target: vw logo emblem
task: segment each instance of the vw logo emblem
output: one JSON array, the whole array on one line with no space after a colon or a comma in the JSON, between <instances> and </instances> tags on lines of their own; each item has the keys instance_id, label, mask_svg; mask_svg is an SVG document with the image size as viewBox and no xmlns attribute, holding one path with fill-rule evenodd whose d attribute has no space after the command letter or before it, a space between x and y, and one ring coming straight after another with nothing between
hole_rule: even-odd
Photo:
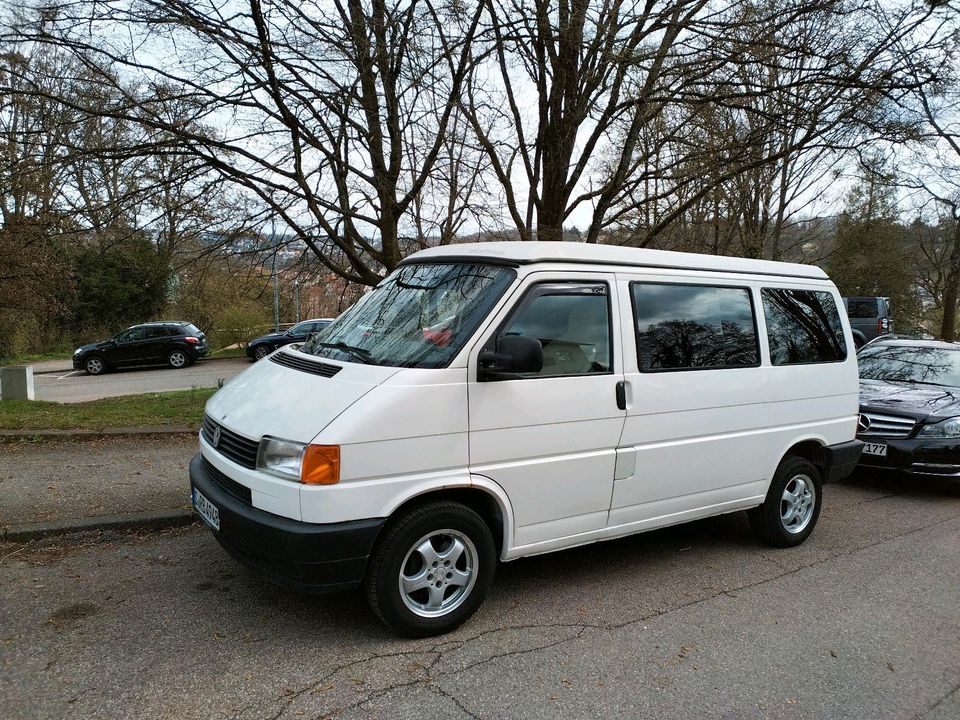
<instances>
[{"instance_id":1,"label":"vw logo emblem","mask_svg":"<svg viewBox=\"0 0 960 720\"><path fill-rule=\"evenodd\" d=\"M213 447L218 447L221 437L221 430L220 426L215 426L212 434L211 443Z\"/></svg>"},{"instance_id":2,"label":"vw logo emblem","mask_svg":"<svg viewBox=\"0 0 960 720\"><path fill-rule=\"evenodd\" d=\"M867 431L870 427L870 420L868 416L861 414L858 417L858 433L863 433Z\"/></svg>"}]
</instances>

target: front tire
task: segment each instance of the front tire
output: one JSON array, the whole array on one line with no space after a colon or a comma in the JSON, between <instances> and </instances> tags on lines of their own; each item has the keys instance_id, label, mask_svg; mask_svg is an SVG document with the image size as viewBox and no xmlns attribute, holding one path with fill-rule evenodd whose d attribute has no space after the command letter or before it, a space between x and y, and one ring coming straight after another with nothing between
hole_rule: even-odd
<instances>
[{"instance_id":1,"label":"front tire","mask_svg":"<svg viewBox=\"0 0 960 720\"><path fill-rule=\"evenodd\" d=\"M793 547L805 541L816 525L820 514L822 499L822 483L819 469L806 459L788 455L780 464L775 474L764 503L748 512L752 527L760 539L769 544L779 547Z\"/></svg>"},{"instance_id":2,"label":"front tire","mask_svg":"<svg viewBox=\"0 0 960 720\"><path fill-rule=\"evenodd\" d=\"M182 350L177 349L170 352L168 355L167 361L169 366L174 369L182 369L190 364L190 359L186 352Z\"/></svg>"},{"instance_id":3,"label":"front tire","mask_svg":"<svg viewBox=\"0 0 960 720\"><path fill-rule=\"evenodd\" d=\"M409 637L425 637L449 632L463 623L479 608L493 579L497 560L496 547L489 527L477 513L462 504L445 501L427 504L401 515L388 525L371 556L363 587L369 604L382 621L399 634Z\"/></svg>"},{"instance_id":4,"label":"front tire","mask_svg":"<svg viewBox=\"0 0 960 720\"><path fill-rule=\"evenodd\" d=\"M259 345L254 350L254 360L257 361L261 360L271 353L270 348L264 345Z\"/></svg>"},{"instance_id":5,"label":"front tire","mask_svg":"<svg viewBox=\"0 0 960 720\"><path fill-rule=\"evenodd\" d=\"M104 373L107 369L104 360L99 356L92 356L87 359L84 364L84 368L87 374L95 376Z\"/></svg>"}]
</instances>

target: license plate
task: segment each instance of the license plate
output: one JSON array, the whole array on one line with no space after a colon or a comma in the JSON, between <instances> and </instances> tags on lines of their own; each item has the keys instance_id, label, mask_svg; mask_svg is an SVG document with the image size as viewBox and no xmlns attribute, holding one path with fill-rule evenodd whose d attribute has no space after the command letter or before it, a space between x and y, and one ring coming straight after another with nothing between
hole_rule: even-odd
<instances>
[{"instance_id":1,"label":"license plate","mask_svg":"<svg viewBox=\"0 0 960 720\"><path fill-rule=\"evenodd\" d=\"M219 531L220 527L219 509L201 493L197 488L193 488L193 505L195 509L204 521L214 529Z\"/></svg>"},{"instance_id":2,"label":"license plate","mask_svg":"<svg viewBox=\"0 0 960 720\"><path fill-rule=\"evenodd\" d=\"M864 446L862 452L865 454L883 457L887 456L887 444L885 443L867 442Z\"/></svg>"}]
</instances>

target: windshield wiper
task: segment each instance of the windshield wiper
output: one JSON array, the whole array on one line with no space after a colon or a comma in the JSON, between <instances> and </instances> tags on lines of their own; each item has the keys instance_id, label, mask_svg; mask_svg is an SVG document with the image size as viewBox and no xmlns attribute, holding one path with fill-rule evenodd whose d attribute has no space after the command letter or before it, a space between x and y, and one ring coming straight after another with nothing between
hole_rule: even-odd
<instances>
[{"instance_id":1,"label":"windshield wiper","mask_svg":"<svg viewBox=\"0 0 960 720\"><path fill-rule=\"evenodd\" d=\"M336 349L349 353L365 364L372 364L370 351L360 347L350 345L340 341L334 343L318 341L315 340L311 342L311 347L324 347Z\"/></svg>"},{"instance_id":2,"label":"windshield wiper","mask_svg":"<svg viewBox=\"0 0 960 720\"><path fill-rule=\"evenodd\" d=\"M939 387L952 387L947 385L939 383L932 382L913 379L897 379L895 380L889 380L892 382L899 382L907 384L918 384L934 386Z\"/></svg>"}]
</instances>

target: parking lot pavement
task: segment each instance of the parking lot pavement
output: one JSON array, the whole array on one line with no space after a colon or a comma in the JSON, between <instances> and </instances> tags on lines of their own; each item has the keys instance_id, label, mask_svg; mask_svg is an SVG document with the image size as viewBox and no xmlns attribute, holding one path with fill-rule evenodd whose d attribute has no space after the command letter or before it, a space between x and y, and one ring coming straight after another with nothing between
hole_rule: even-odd
<instances>
[{"instance_id":1,"label":"parking lot pavement","mask_svg":"<svg viewBox=\"0 0 960 720\"><path fill-rule=\"evenodd\" d=\"M184 369L153 368L120 370L97 376L90 376L80 371L66 371L62 373L36 374L34 378L36 399L67 403L87 401L107 397L173 390L189 389L193 387L216 387L219 380L228 381L250 366L250 362L244 359L202 360Z\"/></svg>"},{"instance_id":2,"label":"parking lot pavement","mask_svg":"<svg viewBox=\"0 0 960 720\"><path fill-rule=\"evenodd\" d=\"M0 446L0 527L54 521L79 521L83 518L151 511L165 511L190 508L188 469L189 460L198 449L197 437L189 435L93 439L34 443L7 443Z\"/></svg>"},{"instance_id":3,"label":"parking lot pavement","mask_svg":"<svg viewBox=\"0 0 960 720\"><path fill-rule=\"evenodd\" d=\"M502 565L487 603L471 621L449 636L419 641L398 640L380 627L357 594L312 598L278 589L243 570L221 551L208 531L196 527L143 537L121 536L69 545L0 546L0 703L6 718L408 718L587 718L612 717L745 718L957 718L960 708L960 496L940 486L862 479L828 487L820 526L805 545L788 551L764 548L752 540L743 513Z\"/></svg>"}]
</instances>

